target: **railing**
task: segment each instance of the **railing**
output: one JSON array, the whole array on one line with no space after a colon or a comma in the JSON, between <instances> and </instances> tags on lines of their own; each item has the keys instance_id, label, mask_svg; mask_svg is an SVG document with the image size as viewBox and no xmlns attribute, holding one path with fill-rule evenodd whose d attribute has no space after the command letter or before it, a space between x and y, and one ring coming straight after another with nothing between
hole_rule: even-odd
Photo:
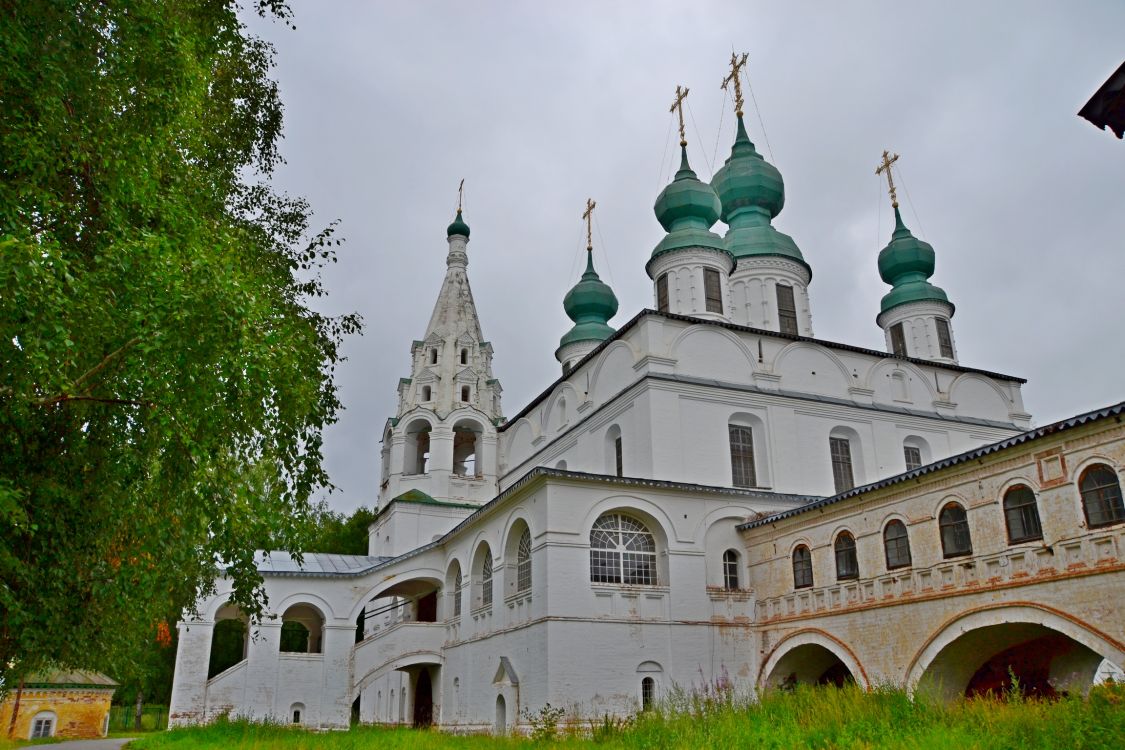
<instances>
[{"instance_id":1,"label":"railing","mask_svg":"<svg viewBox=\"0 0 1125 750\"><path fill-rule=\"evenodd\" d=\"M439 652L446 640L446 622L400 622L389 627L385 627L356 644L353 649L353 665L357 677L365 675L383 665L389 658L393 660L421 652Z\"/></svg>"},{"instance_id":2,"label":"railing","mask_svg":"<svg viewBox=\"0 0 1125 750\"><path fill-rule=\"evenodd\" d=\"M160 731L167 729L168 723L168 707L159 705L143 705L141 715L141 725L139 730L136 726L136 710L134 705L111 705L109 724L108 728L110 732L120 731Z\"/></svg>"},{"instance_id":3,"label":"railing","mask_svg":"<svg viewBox=\"0 0 1125 750\"><path fill-rule=\"evenodd\" d=\"M1049 546L1039 542L1008 548L999 552L948 559L925 568L909 567L871 577L796 590L790 593L760 600L756 612L758 621L835 611L887 602L944 593L968 592L985 587L1017 583L1027 580L1041 580L1120 563L1125 556L1125 530L1117 529L1059 541Z\"/></svg>"}]
</instances>

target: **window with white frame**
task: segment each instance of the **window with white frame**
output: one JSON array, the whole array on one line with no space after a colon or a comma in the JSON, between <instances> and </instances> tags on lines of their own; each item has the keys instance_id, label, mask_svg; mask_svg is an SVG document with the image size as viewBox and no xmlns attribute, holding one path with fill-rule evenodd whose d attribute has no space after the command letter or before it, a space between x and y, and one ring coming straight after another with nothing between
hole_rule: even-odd
<instances>
[{"instance_id":1,"label":"window with white frame","mask_svg":"<svg viewBox=\"0 0 1125 750\"><path fill-rule=\"evenodd\" d=\"M656 585L658 581L655 537L649 529L637 519L617 513L607 513L597 519L590 533L590 581L596 583L609 583L633 585Z\"/></svg>"},{"instance_id":2,"label":"window with white frame","mask_svg":"<svg viewBox=\"0 0 1125 750\"><path fill-rule=\"evenodd\" d=\"M522 593L530 591L532 583L531 538L529 529L525 528L519 539L517 555L517 592Z\"/></svg>"},{"instance_id":3,"label":"window with white frame","mask_svg":"<svg viewBox=\"0 0 1125 750\"><path fill-rule=\"evenodd\" d=\"M43 711L36 714L33 718L31 725L30 739L38 739L49 738L54 736L57 718L56 714L50 711Z\"/></svg>"},{"instance_id":4,"label":"window with white frame","mask_svg":"<svg viewBox=\"0 0 1125 750\"><path fill-rule=\"evenodd\" d=\"M911 471L922 466L922 460L921 451L919 447L911 445L904 445L904 458L907 471Z\"/></svg>"}]
</instances>

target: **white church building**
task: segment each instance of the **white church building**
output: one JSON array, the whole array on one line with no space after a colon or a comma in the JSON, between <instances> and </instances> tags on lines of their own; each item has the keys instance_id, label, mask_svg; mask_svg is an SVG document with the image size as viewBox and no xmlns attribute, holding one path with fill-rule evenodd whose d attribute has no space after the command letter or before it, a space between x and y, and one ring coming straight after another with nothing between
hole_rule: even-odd
<instances>
[{"instance_id":1,"label":"white church building","mask_svg":"<svg viewBox=\"0 0 1125 750\"><path fill-rule=\"evenodd\" d=\"M224 584L181 624L170 721L181 726L228 714L342 728L352 722L436 725L455 731L513 731L548 702L582 718L642 711L673 688L720 685L749 690L796 681L906 684L932 664L972 662L956 692L980 685L986 660L1046 637L1066 638L1051 672L1125 660L1121 594L1125 592L1125 518L1120 489L1125 463L1120 407L1033 431L1021 397L1021 378L968 367L958 359L953 302L931 281L935 249L911 235L895 206L896 228L877 265L890 290L872 313L887 336L885 352L815 338L810 264L795 242L772 225L785 203L782 176L751 143L739 111L736 141L710 185L696 178L683 143L681 167L654 205L665 232L645 268L653 287L653 304L615 329L607 325L619 306L591 260L563 303L574 325L559 341L561 376L511 417L501 410L501 390L467 277L470 231L460 210L447 232L447 268L428 327L410 346L410 374L398 382L398 406L383 430L378 504L367 556L307 554L300 566L284 553L264 556L260 565L273 617L247 629ZM965 643L943 632L966 632L960 617L975 617L974 657L949 657ZM900 629L915 642L895 646Z\"/></svg>"}]
</instances>

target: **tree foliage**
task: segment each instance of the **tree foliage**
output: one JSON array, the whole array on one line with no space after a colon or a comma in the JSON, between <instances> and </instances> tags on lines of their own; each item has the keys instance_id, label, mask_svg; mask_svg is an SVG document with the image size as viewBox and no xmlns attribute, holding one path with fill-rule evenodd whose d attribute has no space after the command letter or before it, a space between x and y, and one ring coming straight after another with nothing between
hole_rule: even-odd
<instances>
[{"instance_id":1,"label":"tree foliage","mask_svg":"<svg viewBox=\"0 0 1125 750\"><path fill-rule=\"evenodd\" d=\"M303 548L305 552L318 552L355 555L368 555L368 530L376 515L372 510L361 506L350 515L331 511L326 503L322 502L314 508L308 541Z\"/></svg>"},{"instance_id":2,"label":"tree foliage","mask_svg":"<svg viewBox=\"0 0 1125 750\"><path fill-rule=\"evenodd\" d=\"M321 434L340 408L333 376L342 337L359 329L356 316L327 317L311 307L325 291L316 270L334 259L334 226L314 232L307 202L274 192L268 180L279 162L282 112L269 44L248 34L230 0L0 0L0 680L52 663L126 671L165 630L168 611L211 589L222 565L234 583L233 600L251 614L260 612L262 597L254 549L296 549L310 521L310 495L329 482L322 466ZM283 2L262 0L256 10L290 18Z\"/></svg>"}]
</instances>

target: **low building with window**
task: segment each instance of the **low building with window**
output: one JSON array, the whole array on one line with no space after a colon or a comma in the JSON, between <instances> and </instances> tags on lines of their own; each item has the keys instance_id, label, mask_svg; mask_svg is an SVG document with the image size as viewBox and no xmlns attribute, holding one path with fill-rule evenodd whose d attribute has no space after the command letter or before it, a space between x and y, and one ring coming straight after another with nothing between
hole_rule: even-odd
<instances>
[{"instance_id":1,"label":"low building with window","mask_svg":"<svg viewBox=\"0 0 1125 750\"><path fill-rule=\"evenodd\" d=\"M0 705L0 723L13 739L31 740L51 738L82 739L104 737L108 730L112 697L118 685L115 681L97 672L56 670L26 675L21 685L15 685L6 691Z\"/></svg>"},{"instance_id":2,"label":"low building with window","mask_svg":"<svg viewBox=\"0 0 1125 750\"><path fill-rule=\"evenodd\" d=\"M730 156L708 184L697 178L683 143L680 169L653 206L663 234L646 263L655 306L612 328L618 298L595 270L591 245L582 276L563 298L571 326L555 350L562 374L513 416L506 416L467 276L469 229L460 209L448 229L445 277L427 329L410 347L409 375L398 382L398 406L383 428L377 510L367 556L271 554L260 559L271 617L249 624L222 584L181 624L170 723L187 724L232 714L328 728L357 722L440 726L455 731L510 731L549 702L580 718L632 713L656 704L674 684L687 689L729 680L742 690L795 681L872 682L875 675L903 682L935 658L951 659L941 625L966 591L1010 603L1017 626L972 642L982 661L1055 631L1119 665L1124 518L1120 511L1121 445L1102 452L1067 442L1091 426L1030 433L1019 377L966 366L957 357L950 298L928 280L935 270L935 248L913 236L898 214L889 244L872 264L892 288L872 312L887 338L885 351L814 338L809 290L813 267L792 238L772 226L785 204L782 174L756 151L740 114ZM901 602L926 606L931 630L870 645L849 645L852 628L887 637ZM1096 579L1116 593L1093 602L1064 597L1059 588L1090 592ZM988 629L1008 615L986 608L978 619ZM1054 570L1049 586L1021 587L1046 571ZM1084 676L1090 653L1075 649L1074 665ZM851 618L846 625L817 624L831 617ZM1026 619L1047 607L1055 618ZM931 644L935 655L911 661ZM1116 416L1093 419L1109 429Z\"/></svg>"}]
</instances>

